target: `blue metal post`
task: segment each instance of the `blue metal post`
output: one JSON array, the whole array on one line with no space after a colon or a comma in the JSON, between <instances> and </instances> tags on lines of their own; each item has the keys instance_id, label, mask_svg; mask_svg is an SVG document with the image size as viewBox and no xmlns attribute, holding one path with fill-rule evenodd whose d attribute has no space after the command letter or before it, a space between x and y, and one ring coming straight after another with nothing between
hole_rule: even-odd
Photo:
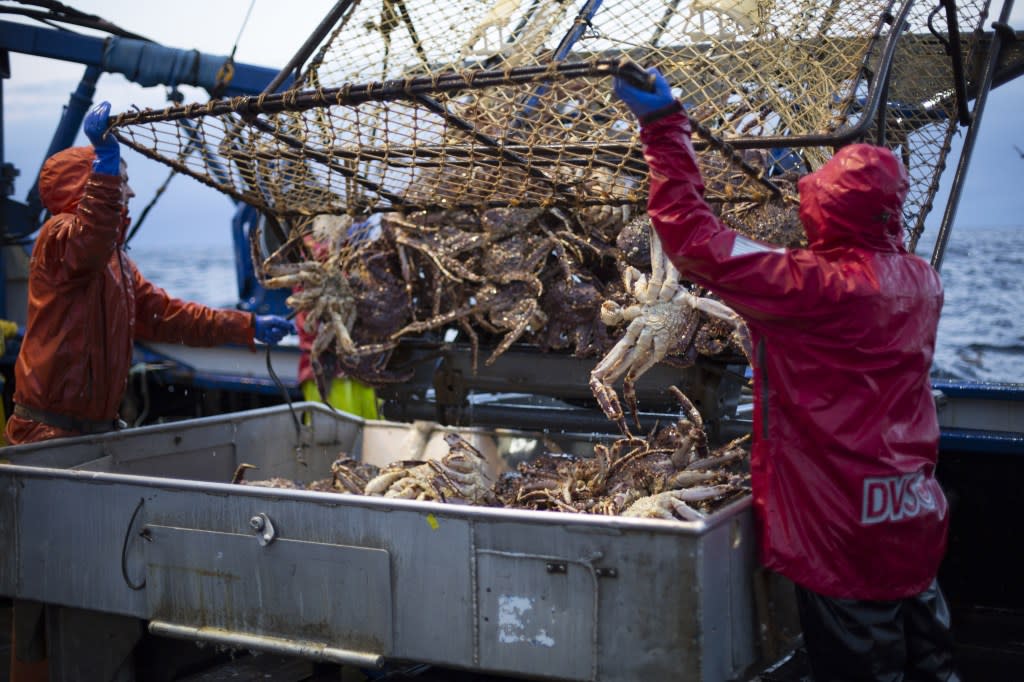
<instances>
[{"instance_id":1,"label":"blue metal post","mask_svg":"<svg viewBox=\"0 0 1024 682\"><path fill-rule=\"evenodd\" d=\"M98 66L88 66L76 90L72 94L52 139L43 162L54 154L73 145L80 129L85 115L92 103L97 81L102 72ZM17 236L23 236L35 230L39 223L39 218L43 208L39 197L37 172L35 181L27 196L30 221L28 225L23 226L23 231Z\"/></svg>"},{"instance_id":2,"label":"blue metal post","mask_svg":"<svg viewBox=\"0 0 1024 682\"><path fill-rule=\"evenodd\" d=\"M576 42L581 38L588 27L593 17L601 6L603 0L590 0L582 7L570 31L562 38L553 55L553 62L557 63L564 60ZM519 128L523 121L532 116L540 99L549 89L547 85L540 84L527 101L522 112L518 115L512 125L513 129Z\"/></svg>"},{"instance_id":3,"label":"blue metal post","mask_svg":"<svg viewBox=\"0 0 1024 682\"><path fill-rule=\"evenodd\" d=\"M291 312L285 301L292 291L286 289L275 289L269 290L261 286L255 275L255 265L252 260L252 254L249 244L252 232L256 227L261 217L259 211L250 205L239 202L231 223L239 301L238 308L258 314L270 314L287 315Z\"/></svg>"}]
</instances>

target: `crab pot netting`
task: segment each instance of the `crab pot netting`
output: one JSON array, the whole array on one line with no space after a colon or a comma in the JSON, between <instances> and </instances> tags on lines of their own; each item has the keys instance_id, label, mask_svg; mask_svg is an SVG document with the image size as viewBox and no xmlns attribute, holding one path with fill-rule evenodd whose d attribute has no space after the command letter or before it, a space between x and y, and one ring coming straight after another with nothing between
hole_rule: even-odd
<instances>
[{"instance_id":1,"label":"crab pot netting","mask_svg":"<svg viewBox=\"0 0 1024 682\"><path fill-rule=\"evenodd\" d=\"M480 0L440 3L412 0L355 1L289 92L295 95L327 91L346 85L588 62L625 56L663 71L691 112L715 137L747 148L731 155L698 139L710 202L737 204L778 200L778 189L759 177L810 171L831 156L828 145L802 146L800 140L832 135L857 121L897 5L875 0L816 2L635 0L622 1ZM276 216L353 213L463 206L560 206L641 204L645 196L645 172L634 119L613 94L607 76L557 78L466 88L352 104L286 98L283 111L262 111L258 98L241 98L217 110L198 105L124 114L114 122L119 136L135 149L164 161ZM911 9L907 36L900 43L890 94L903 104L898 132L912 131L910 165L916 187L908 206L908 224L915 224L921 208L928 204L952 119L951 73L944 45L925 31L931 4ZM984 18L986 4L958 3L963 52L969 57L973 32ZM757 147L758 138L793 138L793 146Z\"/></svg>"},{"instance_id":2,"label":"crab pot netting","mask_svg":"<svg viewBox=\"0 0 1024 682\"><path fill-rule=\"evenodd\" d=\"M925 227L925 219L931 211L941 175L945 168L953 137L958 133L956 103L953 89L955 80L946 30L947 19L944 8L937 3L913 3L910 8L907 33L897 43L888 84L887 109L885 119L885 144L896 152L907 168L910 178L910 187L903 210L908 248L914 251ZM982 72L980 36L990 8L990 2L978 0L973 2L956 2L956 13L961 39L959 47L968 76ZM878 132L874 124L867 137L868 141L875 141Z\"/></svg>"},{"instance_id":3,"label":"crab pot netting","mask_svg":"<svg viewBox=\"0 0 1024 682\"><path fill-rule=\"evenodd\" d=\"M402 254L402 276L409 299L406 320L353 341L387 349L400 335L457 322L521 337L524 330L484 282L520 289L541 306L516 309L532 333L561 315L547 301L556 281L542 256L555 247L565 281L592 283L599 293L589 315L615 294L624 259L611 269L586 255L620 248L615 235L645 205L647 174L635 118L613 94L610 75L638 65L660 68L686 106L697 131L695 142L708 199L726 222L752 236L791 246L803 238L796 214L796 178L826 162L836 147L851 139L883 140L905 160L913 183L903 211L911 248L921 233L958 123L951 50L958 49L969 74L978 67L977 43L988 11L988 2L955 2L959 44L951 46L944 4L859 0L451 0L364 0L351 3L287 92L123 113L112 122L120 141L259 209L285 227L290 244L326 243L333 272L350 278L373 253L375 276L396 277L378 242L380 224L396 229L399 246L418 253L416 264ZM350 302L331 313L340 338L356 317ZM296 277L273 278L273 259L257 253L272 286L294 286ZM573 348L577 354L602 352L609 344L588 337ZM539 345L571 348L562 331ZM513 247L508 226L532 241ZM313 278L319 284L340 281L325 270ZM884 131L873 104L882 101ZM650 263L635 259L629 264L649 271ZM352 297L345 284L335 294ZM577 290L572 305L584 308Z\"/></svg>"}]
</instances>

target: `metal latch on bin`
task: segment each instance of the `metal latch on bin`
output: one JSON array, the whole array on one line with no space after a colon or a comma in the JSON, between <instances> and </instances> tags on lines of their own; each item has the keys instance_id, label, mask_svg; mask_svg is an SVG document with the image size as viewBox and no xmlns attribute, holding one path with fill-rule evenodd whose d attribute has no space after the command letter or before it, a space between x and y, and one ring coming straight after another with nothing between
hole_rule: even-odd
<instances>
[{"instance_id":1,"label":"metal latch on bin","mask_svg":"<svg viewBox=\"0 0 1024 682\"><path fill-rule=\"evenodd\" d=\"M276 530L270 518L266 514L261 512L253 516L250 520L250 526L256 534L258 542L262 546L266 546L272 543L276 537Z\"/></svg>"}]
</instances>

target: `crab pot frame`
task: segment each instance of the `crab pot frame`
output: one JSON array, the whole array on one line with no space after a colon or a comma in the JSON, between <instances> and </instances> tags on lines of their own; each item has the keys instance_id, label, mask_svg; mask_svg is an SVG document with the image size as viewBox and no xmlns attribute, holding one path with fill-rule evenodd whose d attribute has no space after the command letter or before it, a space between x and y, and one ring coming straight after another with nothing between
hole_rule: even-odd
<instances>
[{"instance_id":1,"label":"crab pot frame","mask_svg":"<svg viewBox=\"0 0 1024 682\"><path fill-rule=\"evenodd\" d=\"M287 92L123 114L114 121L115 134L133 148L278 217L302 215L499 206L581 206L643 203L644 173L636 131L602 76L617 73L623 57L661 68L692 110L692 119L704 131L700 144L711 202L779 201L781 191L767 182L783 170L807 171L827 159L830 149L864 138L896 147L910 164L912 190L904 211L912 248L921 234L956 123L966 122L967 73L978 71L978 38L989 4L942 2L946 32L937 29L939 9L919 2L831 2L827 8L802 13L788 3L732 2L675 3L660 13L642 13L630 2L578 3L529 35L530 22L541 23L543 8L508 14L508 1L485 4L473 12L459 6L464 26L446 25L428 3L386 1L382 3L338 3L335 30L308 62L301 78ZM520 33L490 51L445 49L437 43L471 41L474 16L488 32L492 15L519 22ZM715 173L747 175L741 184L731 177L728 195L714 195ZM816 76L835 92L827 97L812 85ZM578 176L592 176L597 168L601 182L587 186ZM357 80L377 70L387 80ZM383 64L365 53L383 48ZM610 37L623 31L627 21L635 25L618 41ZM311 44L295 56L310 58Z\"/></svg>"},{"instance_id":2,"label":"crab pot frame","mask_svg":"<svg viewBox=\"0 0 1024 682\"><path fill-rule=\"evenodd\" d=\"M918 247L958 125L970 126L953 191L933 253L933 263L939 264L987 90L1014 56L982 31L990 9L988 1L939 3L838 0L825 4L732 0L668 3L655 11L644 2L453 2L445 6L413 0L374 2L340 2L263 95L122 114L113 121L113 132L126 144L261 210L269 227L250 236L276 232L277 243L303 243L317 215L346 215L362 226L369 214L440 215L540 209L556 214L579 244L594 237L591 221L597 213L618 207L640 213L646 196L646 171L635 120L611 93L610 74L643 80L638 64L660 68L688 108L708 199L729 225L760 239L765 210L795 215L795 178L826 161L835 148L859 139L893 147L908 167L912 184L903 213L908 249ZM347 240L329 245L342 271L351 272L380 236L376 227L353 227ZM459 309L459 303L434 299L437 333L456 325L442 314ZM406 280L412 297L427 298L437 278ZM585 267L576 273L607 288L614 276ZM448 282L464 302L482 294L460 282ZM613 226L597 238L605 252L616 250ZM255 261L268 262L268 250L254 237ZM300 75L284 93L272 90L294 71ZM475 367L461 386L478 385ZM480 334L478 320L465 320Z\"/></svg>"}]
</instances>

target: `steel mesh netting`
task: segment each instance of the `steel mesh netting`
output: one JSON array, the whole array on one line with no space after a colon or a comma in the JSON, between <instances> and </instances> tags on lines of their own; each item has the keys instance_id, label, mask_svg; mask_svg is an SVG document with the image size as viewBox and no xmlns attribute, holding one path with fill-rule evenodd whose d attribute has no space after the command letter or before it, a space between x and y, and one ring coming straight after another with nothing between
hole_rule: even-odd
<instances>
[{"instance_id":1,"label":"steel mesh netting","mask_svg":"<svg viewBox=\"0 0 1024 682\"><path fill-rule=\"evenodd\" d=\"M550 82L488 87L334 106L293 103L293 111L262 114L258 102L220 116L204 115L202 107L176 108L186 120L127 114L115 124L131 146L183 167L210 183L273 214L355 213L424 207L522 205L635 204L643 201L645 176L632 117L612 95L608 77L576 77ZM740 0L713 2L543 2L507 0L442 3L386 0L354 3L292 92L307 92L369 82L588 61L625 55L662 70L693 109L693 118L726 140L771 135L802 136L831 134L850 118L868 49L889 26L880 22L887 2L775 3ZM710 151L703 156L710 201L764 200L777 194L750 173L739 172L735 159ZM782 147L768 159L764 150L741 155L762 171L803 167ZM802 155L814 167L828 155L821 149L807 149Z\"/></svg>"},{"instance_id":2,"label":"steel mesh netting","mask_svg":"<svg viewBox=\"0 0 1024 682\"><path fill-rule=\"evenodd\" d=\"M442 3L420 0L354 1L287 92L121 114L113 123L119 140L258 208L282 228L285 245L275 254L255 253L269 287L300 287L290 303L323 323L313 357L336 348L347 371L370 381L384 380L387 355L401 336L457 325L475 344L479 336L492 336L498 345L492 359L516 339L584 355L603 353L617 338L598 318L602 301L630 302L621 278L627 266L651 271L646 225L634 219L646 199L646 173L634 118L612 92L610 75L637 63L660 68L676 89L699 133L696 142L709 200L729 224L753 236L780 244L798 244L803 237L795 211L795 179L822 164L851 129L869 134L872 97L882 90L897 17L908 21L896 47L886 106L887 142L902 153L914 182L904 213L915 240L933 195L955 125L953 75L932 6L881 1L649 0L466 0ZM987 4L960 5L961 51L968 59ZM669 354L682 362L729 347L721 329Z\"/></svg>"},{"instance_id":3,"label":"steel mesh netting","mask_svg":"<svg viewBox=\"0 0 1024 682\"><path fill-rule=\"evenodd\" d=\"M884 143L898 153L909 171L910 188L903 210L908 248L915 250L924 228L942 173L945 168L953 137L957 132L957 103L954 93L954 79L945 11L940 4L916 3L910 7L907 33L898 42L889 77L884 136ZM986 0L955 3L959 36L959 50L970 73L978 73L974 67L979 57L979 40L991 4ZM878 128L876 123L868 134L868 141L877 140Z\"/></svg>"}]
</instances>

